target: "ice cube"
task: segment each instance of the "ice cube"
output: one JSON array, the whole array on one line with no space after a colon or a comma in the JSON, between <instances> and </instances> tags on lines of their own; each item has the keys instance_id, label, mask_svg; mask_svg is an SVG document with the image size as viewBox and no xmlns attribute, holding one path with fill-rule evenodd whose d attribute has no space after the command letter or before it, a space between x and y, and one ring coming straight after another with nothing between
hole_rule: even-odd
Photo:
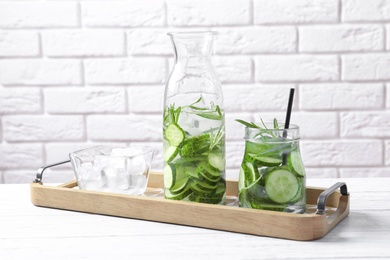
<instances>
[{"instance_id":1,"label":"ice cube","mask_svg":"<svg viewBox=\"0 0 390 260\"><path fill-rule=\"evenodd\" d=\"M71 154L72 164L75 165L75 172L81 189L105 191L119 193L124 193L134 195L141 195L146 189L148 169L153 155L153 151L142 148L128 147L114 147L98 146L96 147L83 150Z\"/></svg>"},{"instance_id":2,"label":"ice cube","mask_svg":"<svg viewBox=\"0 0 390 260\"><path fill-rule=\"evenodd\" d=\"M113 156L125 156L126 154L125 155L125 150L122 148L113 148L111 151L110 155Z\"/></svg>"}]
</instances>

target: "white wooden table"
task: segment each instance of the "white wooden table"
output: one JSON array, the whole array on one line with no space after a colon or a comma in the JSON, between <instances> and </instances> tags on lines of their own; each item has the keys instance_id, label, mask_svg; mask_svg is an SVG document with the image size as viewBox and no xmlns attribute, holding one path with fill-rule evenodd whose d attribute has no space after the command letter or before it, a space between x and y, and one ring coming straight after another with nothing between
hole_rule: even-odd
<instances>
[{"instance_id":1,"label":"white wooden table","mask_svg":"<svg viewBox=\"0 0 390 260\"><path fill-rule=\"evenodd\" d=\"M366 258L379 258L390 259L390 178L372 178L370 179L308 179L307 185L319 187L328 187L338 181L346 181L351 197L350 215L323 238L315 241L303 242L241 234L153 222L51 209L33 206L30 201L29 184L0 184L0 260L17 259L198 259L320 259L335 258L339 259Z\"/></svg>"}]
</instances>

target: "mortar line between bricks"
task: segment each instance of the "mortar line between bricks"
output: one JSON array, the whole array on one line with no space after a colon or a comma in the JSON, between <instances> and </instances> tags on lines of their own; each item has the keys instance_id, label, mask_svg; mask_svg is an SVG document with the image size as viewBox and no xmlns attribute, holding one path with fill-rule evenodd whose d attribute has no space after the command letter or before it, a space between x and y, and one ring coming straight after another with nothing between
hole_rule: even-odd
<instances>
[{"instance_id":1,"label":"mortar line between bricks","mask_svg":"<svg viewBox=\"0 0 390 260\"><path fill-rule=\"evenodd\" d=\"M248 23L238 24L227 24L217 25L213 24L203 25L162 25L148 26L142 25L138 26L118 25L94 26L84 26L81 28L88 29L146 29L150 28L155 29L176 29L189 28L198 29L221 28L230 28L243 27L241 28L250 27L248 28L257 27L269 27L302 26L306 26L310 27L327 25L332 26L338 25L340 26L349 25L382 24L386 24L390 23L390 19L386 20L379 20L357 21L350 21L320 22L304 23L292 22L270 23L262 23L252 24ZM0 29L5 31L20 30L28 30L51 29L55 30L70 29L80 29L79 25L75 26L43 26L21 27L0 27Z\"/></svg>"},{"instance_id":2,"label":"mortar line between bricks","mask_svg":"<svg viewBox=\"0 0 390 260\"><path fill-rule=\"evenodd\" d=\"M327 51L305 51L299 50L299 46L297 46L296 50L289 52L259 52L237 53L230 53L216 52L213 57L245 57L274 56L286 57L291 56L303 56L307 55L314 56L324 56L347 55L360 55L362 56L374 54L390 54L390 50L359 50ZM97 56L98 55L53 55L45 56L46 58L55 60L62 59L78 59L82 58L94 60L116 59L137 58L173 58L172 54L128 54L126 50L125 54ZM0 56L1 58L6 59L38 59L43 57L37 55L33 56L29 56Z\"/></svg>"},{"instance_id":3,"label":"mortar line between bricks","mask_svg":"<svg viewBox=\"0 0 390 260\"><path fill-rule=\"evenodd\" d=\"M295 27L296 33L296 43L297 41L296 46L296 50L295 50L298 55L300 52L300 33L299 26L297 26Z\"/></svg>"},{"instance_id":4,"label":"mortar line between bricks","mask_svg":"<svg viewBox=\"0 0 390 260\"><path fill-rule=\"evenodd\" d=\"M342 21L342 11L343 7L342 4L342 0L338 0L338 23L340 23L341 25Z\"/></svg>"},{"instance_id":5,"label":"mortar line between bricks","mask_svg":"<svg viewBox=\"0 0 390 260\"><path fill-rule=\"evenodd\" d=\"M166 1L164 1L163 10L164 8L164 15L163 28L168 27L168 6Z\"/></svg>"},{"instance_id":6,"label":"mortar line between bricks","mask_svg":"<svg viewBox=\"0 0 390 260\"><path fill-rule=\"evenodd\" d=\"M255 17L254 19L255 13L253 12L255 12L254 8L254 4L253 0L250 0L249 4L250 14L249 24L252 25L256 24L255 23L254 21Z\"/></svg>"},{"instance_id":7,"label":"mortar line between bricks","mask_svg":"<svg viewBox=\"0 0 390 260\"><path fill-rule=\"evenodd\" d=\"M389 80L390 78L389 79L371 80L342 80L344 79L338 80L334 80L314 81L316 80L300 81L295 80L287 81L256 81L256 83L261 84L328 84L335 83L333 84L340 83L338 84L349 83L383 83ZM237 82L240 84L242 83Z\"/></svg>"},{"instance_id":8,"label":"mortar line between bricks","mask_svg":"<svg viewBox=\"0 0 390 260\"><path fill-rule=\"evenodd\" d=\"M78 2L77 5L77 19L78 27L80 28L84 28L82 20L82 6L80 2Z\"/></svg>"},{"instance_id":9,"label":"mortar line between bricks","mask_svg":"<svg viewBox=\"0 0 390 260\"><path fill-rule=\"evenodd\" d=\"M382 103L383 101L381 108L386 111L387 105L386 107L387 96L388 92L387 94L387 87L385 81L382 85L382 90L383 96Z\"/></svg>"},{"instance_id":10,"label":"mortar line between bricks","mask_svg":"<svg viewBox=\"0 0 390 260\"><path fill-rule=\"evenodd\" d=\"M80 62L80 81L82 86L80 86L85 88L85 66L84 59L81 59Z\"/></svg>"},{"instance_id":11,"label":"mortar line between bricks","mask_svg":"<svg viewBox=\"0 0 390 260\"><path fill-rule=\"evenodd\" d=\"M337 56L338 70L338 81L342 81L343 77L342 62L342 56L340 55Z\"/></svg>"},{"instance_id":12,"label":"mortar line between bricks","mask_svg":"<svg viewBox=\"0 0 390 260\"><path fill-rule=\"evenodd\" d=\"M319 56L352 55L360 55L362 56L374 54L390 54L390 50L353 50L331 51L303 51L297 48L297 51L289 52L259 52L237 53L225 53L217 52L214 56L219 57L244 56L242 57L251 56L255 57L262 56L278 56L282 57L295 56L303 56L307 55L314 56ZM133 55L136 57L145 57L156 56L158 57L163 55Z\"/></svg>"},{"instance_id":13,"label":"mortar line between bricks","mask_svg":"<svg viewBox=\"0 0 390 260\"><path fill-rule=\"evenodd\" d=\"M38 33L38 52L39 52L37 57L43 58L43 40L42 31L40 30L36 33Z\"/></svg>"},{"instance_id":14,"label":"mortar line between bricks","mask_svg":"<svg viewBox=\"0 0 390 260\"><path fill-rule=\"evenodd\" d=\"M390 46L390 43L387 43L387 33L386 26L384 23L382 27L383 29L383 51L387 51L385 50L389 51L387 49L387 44L389 44Z\"/></svg>"},{"instance_id":15,"label":"mortar line between bricks","mask_svg":"<svg viewBox=\"0 0 390 260\"><path fill-rule=\"evenodd\" d=\"M352 21L343 21L339 22L339 21L331 22L327 21L321 22L306 23L292 22L269 23L258 23L253 25L256 26L272 27L283 26L305 26L309 27L322 26L338 26L351 25L380 24L385 24L390 22L390 18L389 20L369 20L365 21L360 20ZM225 26L230 27L230 25L221 25L217 27L221 27ZM211 25L209 26L213 26L215 25ZM184 27L186 26L181 26Z\"/></svg>"},{"instance_id":16,"label":"mortar line between bricks","mask_svg":"<svg viewBox=\"0 0 390 260\"><path fill-rule=\"evenodd\" d=\"M82 139L84 139L79 141L82 141L86 142L90 141L89 138L88 134L88 130L87 117L89 115L84 115L86 114L82 115L83 127L84 125L83 133L83 135Z\"/></svg>"},{"instance_id":17,"label":"mortar line between bricks","mask_svg":"<svg viewBox=\"0 0 390 260\"><path fill-rule=\"evenodd\" d=\"M380 166L385 167L386 165L386 140L384 137L382 140L382 154L381 152L382 160L382 165Z\"/></svg>"},{"instance_id":18,"label":"mortar line between bricks","mask_svg":"<svg viewBox=\"0 0 390 260\"><path fill-rule=\"evenodd\" d=\"M124 45L123 48L124 51L123 56L127 58L129 57L128 42L128 37L127 39L128 34L126 30L124 30L123 33L124 37L123 44Z\"/></svg>"}]
</instances>

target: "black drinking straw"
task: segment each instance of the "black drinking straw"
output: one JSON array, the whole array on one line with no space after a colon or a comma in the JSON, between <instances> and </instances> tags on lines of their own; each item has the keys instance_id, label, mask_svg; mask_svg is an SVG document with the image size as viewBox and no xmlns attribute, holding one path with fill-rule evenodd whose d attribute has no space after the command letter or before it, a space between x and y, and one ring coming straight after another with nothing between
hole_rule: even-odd
<instances>
[{"instance_id":1,"label":"black drinking straw","mask_svg":"<svg viewBox=\"0 0 390 260\"><path fill-rule=\"evenodd\" d=\"M289 128L291 115L293 102L294 94L295 90L296 89L292 88L290 90L289 98L286 115L284 127L284 129L288 129ZM285 165L286 164L287 154L285 153L283 153L282 157L283 163L281 164ZM283 134L283 138L287 138L287 131L284 131Z\"/></svg>"},{"instance_id":2,"label":"black drinking straw","mask_svg":"<svg viewBox=\"0 0 390 260\"><path fill-rule=\"evenodd\" d=\"M289 127L291 115L292 108L294 95L295 89L293 88L291 88L290 91L288 104L287 109L286 116L285 120L284 129L288 129ZM285 138L287 137L287 133L285 130L283 136Z\"/></svg>"}]
</instances>

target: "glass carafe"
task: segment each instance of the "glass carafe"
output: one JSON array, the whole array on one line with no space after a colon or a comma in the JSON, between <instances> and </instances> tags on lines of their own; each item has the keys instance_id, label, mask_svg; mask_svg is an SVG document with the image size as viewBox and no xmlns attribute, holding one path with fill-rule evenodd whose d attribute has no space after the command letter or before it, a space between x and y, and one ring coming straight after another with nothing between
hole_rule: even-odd
<instances>
[{"instance_id":1,"label":"glass carafe","mask_svg":"<svg viewBox=\"0 0 390 260\"><path fill-rule=\"evenodd\" d=\"M224 203L226 186L225 177L225 131L223 101L221 84L211 64L212 45L215 32L180 32L168 34L171 38L173 44L175 60L173 69L166 85L164 100L163 127L164 173L165 199L183 200L206 203L219 204Z\"/></svg>"},{"instance_id":2,"label":"glass carafe","mask_svg":"<svg viewBox=\"0 0 390 260\"><path fill-rule=\"evenodd\" d=\"M264 129L245 127L245 150L239 176L239 205L241 207L299 213L304 213L306 206L305 171L302 161L299 146L299 127L295 125L290 125L289 129L283 129L283 125L278 129L273 129L274 124L264 124Z\"/></svg>"}]
</instances>

